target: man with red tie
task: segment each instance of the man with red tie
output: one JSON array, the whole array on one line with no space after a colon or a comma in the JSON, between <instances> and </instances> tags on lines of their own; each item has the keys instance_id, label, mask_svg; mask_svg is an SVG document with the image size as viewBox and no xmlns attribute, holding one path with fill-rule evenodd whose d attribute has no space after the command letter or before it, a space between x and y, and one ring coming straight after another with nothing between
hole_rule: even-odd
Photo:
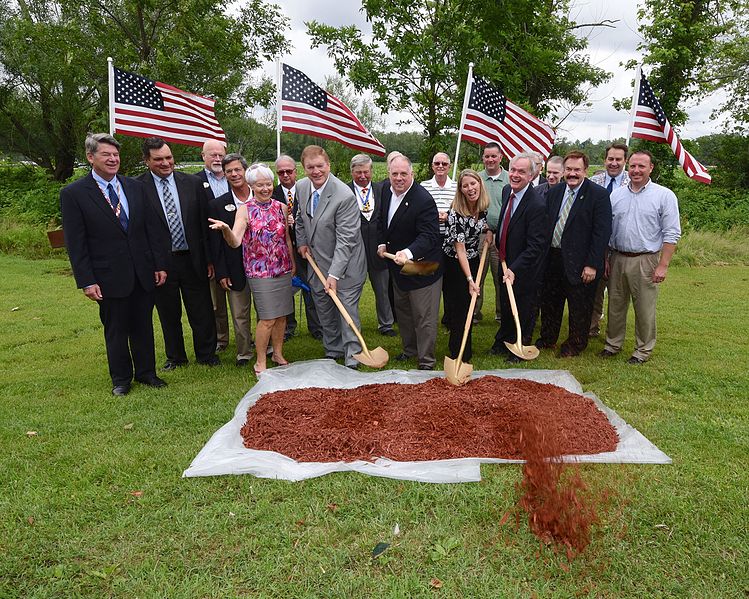
<instances>
[{"instance_id":1,"label":"man with red tie","mask_svg":"<svg viewBox=\"0 0 749 599\"><path fill-rule=\"evenodd\" d=\"M503 277L503 283L508 282L512 285L517 305L523 339L521 343L530 345L535 316L535 304L541 277L541 272L550 242L546 224L546 210L544 202L536 193L530 183L535 173L533 157L530 153L520 153L510 160L509 183L503 190L498 232L495 236L500 262L504 261L508 267ZM506 349L505 342L515 343L517 335L506 286L502 285L500 299L500 326L490 353L497 355L506 355L508 363L521 360Z\"/></svg>"}]
</instances>

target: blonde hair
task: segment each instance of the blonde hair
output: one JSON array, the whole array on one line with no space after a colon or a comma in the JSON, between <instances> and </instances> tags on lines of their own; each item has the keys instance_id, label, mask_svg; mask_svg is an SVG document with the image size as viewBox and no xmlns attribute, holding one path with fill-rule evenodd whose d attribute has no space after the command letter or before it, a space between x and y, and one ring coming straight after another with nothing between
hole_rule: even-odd
<instances>
[{"instance_id":1,"label":"blonde hair","mask_svg":"<svg viewBox=\"0 0 749 599\"><path fill-rule=\"evenodd\" d=\"M489 197L483 181L478 173L472 169L465 169L460 172L457 182L457 189L451 207L454 211L462 216L467 217L472 215L467 198L463 193L461 187L462 182L465 177L471 177L477 180L480 186L480 192L477 204L477 208L479 213L487 211L489 206Z\"/></svg>"}]
</instances>

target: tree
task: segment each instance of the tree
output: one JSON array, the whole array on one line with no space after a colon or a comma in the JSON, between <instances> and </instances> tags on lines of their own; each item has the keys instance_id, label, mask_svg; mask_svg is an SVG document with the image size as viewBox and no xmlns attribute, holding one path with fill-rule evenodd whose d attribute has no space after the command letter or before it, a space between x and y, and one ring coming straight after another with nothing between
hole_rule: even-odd
<instances>
[{"instance_id":1,"label":"tree","mask_svg":"<svg viewBox=\"0 0 749 599\"><path fill-rule=\"evenodd\" d=\"M230 8L215 0L177 0L168 4L139 0L17 0L0 8L0 149L22 154L45 168L59 181L71 176L77 156L81 157L83 139L88 128L108 130L107 75L106 58L111 55L118 67L198 93L214 97L220 101L219 115L236 113L240 105L260 103L269 104L274 86L268 80L253 84L250 74L261 62L289 48L284 34L288 21L277 6L258 0L244 2L241 17L230 16Z\"/></svg>"},{"instance_id":2,"label":"tree","mask_svg":"<svg viewBox=\"0 0 749 599\"><path fill-rule=\"evenodd\" d=\"M445 151L445 134L456 129L459 123L469 62L475 62L475 72L495 82L501 82L506 94L515 102L524 105L543 118L564 101L582 102L584 83L596 85L606 80L608 75L590 63L581 53L587 42L574 34L575 24L567 18L568 0L541 2L526 0L501 0L494 2L479 0L363 0L361 8L372 25L372 40L367 40L356 26L335 28L314 21L306 24L314 45L326 45L340 75L347 76L357 90L373 90L376 104L383 112L406 111L422 129L426 138L421 157L426 160L436 151ZM559 75L562 63L566 74Z\"/></svg>"}]
</instances>

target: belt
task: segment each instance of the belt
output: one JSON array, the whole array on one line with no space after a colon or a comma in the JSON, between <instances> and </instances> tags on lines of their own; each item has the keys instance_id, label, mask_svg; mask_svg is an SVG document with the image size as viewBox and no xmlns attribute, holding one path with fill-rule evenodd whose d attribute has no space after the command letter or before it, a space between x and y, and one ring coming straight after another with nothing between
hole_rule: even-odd
<instances>
[{"instance_id":1,"label":"belt","mask_svg":"<svg viewBox=\"0 0 749 599\"><path fill-rule=\"evenodd\" d=\"M174 250L171 252L173 256L179 256L188 255L190 254L190 250Z\"/></svg>"},{"instance_id":2,"label":"belt","mask_svg":"<svg viewBox=\"0 0 749 599\"><path fill-rule=\"evenodd\" d=\"M638 257L643 255L647 255L657 253L655 252L627 252L618 250L614 250L615 252L625 256L628 257Z\"/></svg>"}]
</instances>

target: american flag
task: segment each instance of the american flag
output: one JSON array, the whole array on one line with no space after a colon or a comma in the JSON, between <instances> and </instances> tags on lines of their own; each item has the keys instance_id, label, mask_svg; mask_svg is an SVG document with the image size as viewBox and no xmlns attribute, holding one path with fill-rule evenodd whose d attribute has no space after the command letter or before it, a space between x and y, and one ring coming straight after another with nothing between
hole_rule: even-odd
<instances>
[{"instance_id":1,"label":"american flag","mask_svg":"<svg viewBox=\"0 0 749 599\"><path fill-rule=\"evenodd\" d=\"M113 132L136 137L160 137L169 142L189 145L202 146L206 139L216 139L226 144L226 137L214 113L215 100L183 91L175 87L112 67L114 74L114 86L113 103L110 107L114 125Z\"/></svg>"},{"instance_id":2,"label":"american flag","mask_svg":"<svg viewBox=\"0 0 749 599\"><path fill-rule=\"evenodd\" d=\"M297 133L333 140L351 148L377 155L384 156L385 148L363 125L350 109L342 102L317 85L302 72L284 64L281 88L281 100L280 104L282 131Z\"/></svg>"},{"instance_id":3,"label":"american flag","mask_svg":"<svg viewBox=\"0 0 749 599\"><path fill-rule=\"evenodd\" d=\"M686 174L691 178L704 183L711 183L711 177L704 167L688 152L684 149L678 137L672 128L662 108L645 76L641 74L639 93L636 106L632 112L632 137L669 145L682 166Z\"/></svg>"},{"instance_id":4,"label":"american flag","mask_svg":"<svg viewBox=\"0 0 749 599\"><path fill-rule=\"evenodd\" d=\"M472 76L469 100L461 131L463 139L483 146L490 142L499 143L504 154L511 158L523 152L538 152L546 160L550 154L556 134L551 127L507 99L503 93L478 76Z\"/></svg>"}]
</instances>

